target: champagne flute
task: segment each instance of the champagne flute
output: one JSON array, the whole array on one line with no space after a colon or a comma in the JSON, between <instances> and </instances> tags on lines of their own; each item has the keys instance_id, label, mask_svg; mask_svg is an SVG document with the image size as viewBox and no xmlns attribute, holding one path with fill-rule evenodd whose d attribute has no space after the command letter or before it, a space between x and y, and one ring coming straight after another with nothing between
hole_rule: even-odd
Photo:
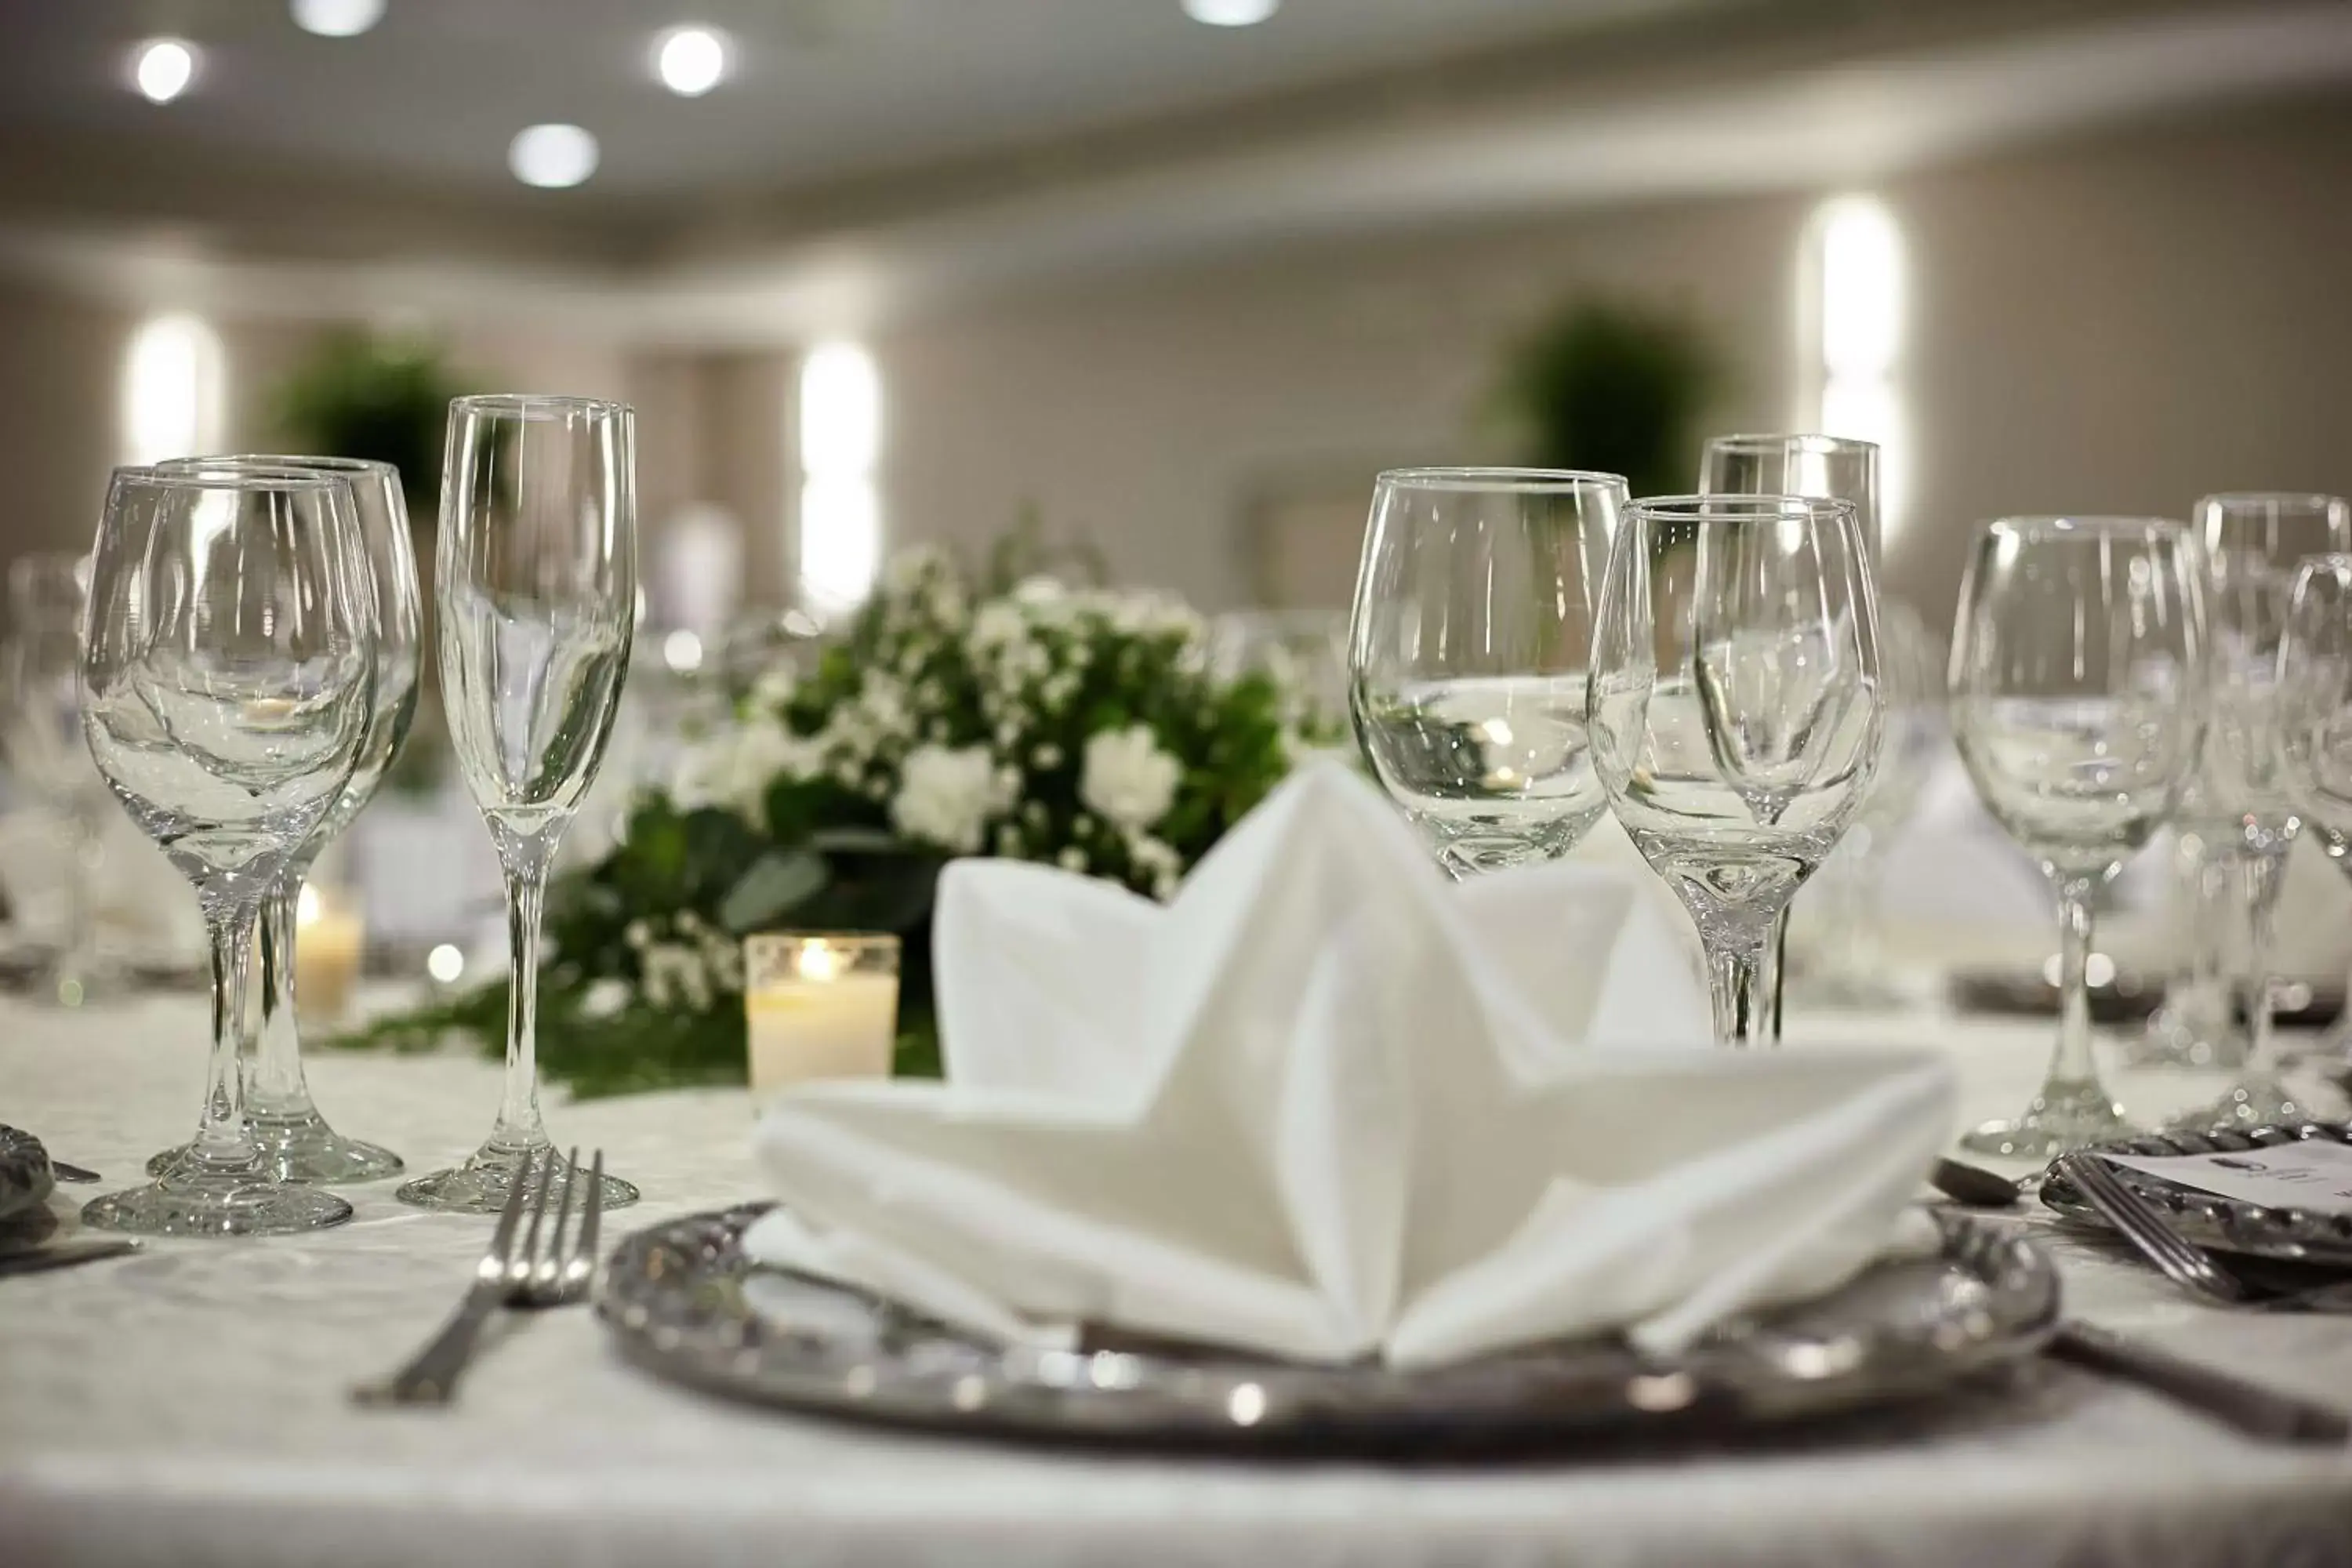
<instances>
[{"instance_id":1,"label":"champagne flute","mask_svg":"<svg viewBox=\"0 0 2352 1568\"><path fill-rule=\"evenodd\" d=\"M2241 1076L2218 1100L2181 1114L2173 1124L2191 1131L2223 1123L2255 1125L2307 1119L2312 1108L2282 1078L2270 973L2275 913L2289 853L2302 825L2296 800L2281 774L2275 705L2281 647L2297 567L2304 558L2352 550L2352 502L2327 495L2247 493L2208 496L2199 501L2194 517L2203 566L2211 715L2196 794L2203 810L2187 825L2223 855L2234 874L2244 934L2234 989L2247 1029L2248 1053Z\"/></svg>"},{"instance_id":2,"label":"champagne flute","mask_svg":"<svg viewBox=\"0 0 2352 1568\"><path fill-rule=\"evenodd\" d=\"M102 852L100 814L107 809L108 787L93 765L80 720L79 672L89 561L87 555L53 552L21 556L10 568L11 629L0 659L5 661L7 710L5 750L16 775L53 811L67 831L70 858L66 881L65 930L39 980L41 994L63 1006L78 1006L108 990L114 974L96 951L94 905Z\"/></svg>"},{"instance_id":3,"label":"champagne flute","mask_svg":"<svg viewBox=\"0 0 2352 1568\"><path fill-rule=\"evenodd\" d=\"M1788 496L1655 498L1632 503L1612 545L1591 661L1590 711L1594 759L1610 802L1635 844L1692 915L1707 952L1717 1037L1743 1047L1770 1038L1759 1014L1767 955L1779 915L1845 832L1865 797L1882 740L1882 721L1874 594L1856 513L1849 501Z\"/></svg>"},{"instance_id":4,"label":"champagne flute","mask_svg":"<svg viewBox=\"0 0 2352 1568\"><path fill-rule=\"evenodd\" d=\"M1957 737L1963 762L1986 808L2039 865L2056 890L2063 940L2061 1032L2043 1087L2021 1117L1981 1125L1963 1141L1977 1152L2036 1159L2136 1132L2105 1087L2091 1044L2086 965L2092 948L2094 897L2174 813L2197 764L2205 721L2205 638L2196 546L2181 523L2147 518L2005 518L1983 530L1963 581L1949 679Z\"/></svg>"},{"instance_id":5,"label":"champagne flute","mask_svg":"<svg viewBox=\"0 0 2352 1568\"><path fill-rule=\"evenodd\" d=\"M263 474L322 472L343 477L352 488L362 548L369 557L377 602L376 671L369 729L351 780L306 842L291 858L262 908L259 922L260 997L257 1034L247 1051L247 1113L279 1180L331 1183L366 1183L399 1173L404 1163L392 1151L339 1134L316 1109L304 1074L295 988L298 900L311 865L372 799L408 733L417 702L421 606L407 513L398 470L386 463L328 457L240 456L176 460L158 466L169 471L194 465ZM156 1174L181 1154L171 1149L150 1160L149 1172Z\"/></svg>"},{"instance_id":6,"label":"champagne flute","mask_svg":"<svg viewBox=\"0 0 2352 1568\"><path fill-rule=\"evenodd\" d=\"M2277 756L2282 782L2332 861L2352 875L2352 554L2336 553L2302 562L2292 584L2290 607L2280 644L2277 670ZM2340 1068L2347 1058L2323 1041L2318 1053Z\"/></svg>"},{"instance_id":7,"label":"champagne flute","mask_svg":"<svg viewBox=\"0 0 2352 1568\"><path fill-rule=\"evenodd\" d=\"M1357 735L1378 780L1420 830L1448 873L1456 877L1567 855L1606 809L1587 742L1586 671L1591 638L1591 605L1626 489L1619 476L1561 470L1446 468L1394 470L1379 476L1350 620L1349 704Z\"/></svg>"},{"instance_id":8,"label":"champagne flute","mask_svg":"<svg viewBox=\"0 0 2352 1568\"><path fill-rule=\"evenodd\" d=\"M509 913L510 977L505 1081L498 1119L487 1142L464 1164L409 1182L397 1191L401 1201L431 1209L496 1213L535 1159L546 1180L583 1180L549 1144L538 1103L535 1011L543 888L560 840L594 779L614 721L630 655L636 600L634 412L623 405L572 397L495 395L456 398L450 407L436 564L436 630L444 700L457 760L505 869ZM636 1201L636 1188L608 1175L601 1191L606 1208Z\"/></svg>"},{"instance_id":9,"label":"champagne flute","mask_svg":"<svg viewBox=\"0 0 2352 1568\"><path fill-rule=\"evenodd\" d=\"M1703 450L1698 489L1702 495L1789 495L1845 500L1853 505L1864 553L1875 574L1880 558L1879 447L1875 443L1825 434L1729 434L1708 438ZM1781 1036L1790 913L1785 907L1776 923L1759 989L1765 998L1770 1037L1777 1041ZM1877 789L1886 790L1888 776L1902 770L1886 767L1882 758ZM1869 837L1866 802L1863 841L1866 850ZM1879 616L1882 640L1887 636L1886 615ZM1882 659L1890 648L1882 645Z\"/></svg>"},{"instance_id":10,"label":"champagne flute","mask_svg":"<svg viewBox=\"0 0 2352 1568\"><path fill-rule=\"evenodd\" d=\"M151 1184L97 1199L82 1214L90 1226L164 1235L256 1235L310 1230L350 1218L351 1205L321 1189L278 1181L249 1123L238 1047L255 921L270 890L347 785L366 738L373 708L376 599L348 481L341 476L199 468L118 469L110 485L95 554L82 675L82 718L92 755L117 798L196 888L213 944L213 1043L202 1119L194 1142Z\"/></svg>"}]
</instances>

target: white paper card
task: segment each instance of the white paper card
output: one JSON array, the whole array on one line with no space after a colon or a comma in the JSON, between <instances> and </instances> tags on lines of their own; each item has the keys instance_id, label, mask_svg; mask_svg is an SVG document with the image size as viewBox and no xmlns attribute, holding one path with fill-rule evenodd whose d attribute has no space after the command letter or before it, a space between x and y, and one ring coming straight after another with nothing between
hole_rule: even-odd
<instances>
[{"instance_id":1,"label":"white paper card","mask_svg":"<svg viewBox=\"0 0 2352 1568\"><path fill-rule=\"evenodd\" d=\"M2315 1140L2238 1152L2181 1156L2105 1156L2109 1162L2200 1190L2273 1207L2292 1207L2331 1215L2352 1215L2352 1145Z\"/></svg>"}]
</instances>

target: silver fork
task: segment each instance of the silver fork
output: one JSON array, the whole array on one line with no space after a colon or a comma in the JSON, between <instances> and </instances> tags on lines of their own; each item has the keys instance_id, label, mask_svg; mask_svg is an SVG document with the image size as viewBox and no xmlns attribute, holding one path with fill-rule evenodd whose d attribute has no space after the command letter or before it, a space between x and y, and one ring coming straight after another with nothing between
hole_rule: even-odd
<instances>
[{"instance_id":1,"label":"silver fork","mask_svg":"<svg viewBox=\"0 0 2352 1568\"><path fill-rule=\"evenodd\" d=\"M483 1326L501 1306L550 1307L583 1299L594 1274L602 1181L591 1182L578 1236L568 1251L563 1238L578 1166L576 1147L568 1162L553 1228L542 1247L541 1237L551 1183L552 1149L543 1165L529 1153L516 1175L471 1285L449 1321L404 1365L388 1379L354 1387L353 1398L363 1405L446 1405L454 1396L458 1379L470 1362ZM530 1206L530 1225L519 1251L515 1240L526 1204ZM594 1154L595 1174L602 1178L602 1150Z\"/></svg>"},{"instance_id":2,"label":"silver fork","mask_svg":"<svg viewBox=\"0 0 2352 1568\"><path fill-rule=\"evenodd\" d=\"M2086 1201L2168 1279L2192 1291L2218 1300L2240 1304L2254 1295L2241 1279L2221 1268L2201 1249L2179 1234L2158 1210L2121 1181L2104 1160L2094 1154L2079 1153L2062 1157L2057 1165Z\"/></svg>"}]
</instances>

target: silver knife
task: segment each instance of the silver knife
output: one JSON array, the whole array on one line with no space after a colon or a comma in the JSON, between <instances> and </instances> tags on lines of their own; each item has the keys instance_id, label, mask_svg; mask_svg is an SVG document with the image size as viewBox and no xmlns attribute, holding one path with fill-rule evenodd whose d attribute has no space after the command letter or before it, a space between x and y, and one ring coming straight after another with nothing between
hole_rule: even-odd
<instances>
[{"instance_id":1,"label":"silver knife","mask_svg":"<svg viewBox=\"0 0 2352 1568\"><path fill-rule=\"evenodd\" d=\"M2133 1382L2201 1412L2253 1436L2278 1442L2341 1447L2352 1438L2352 1417L2343 1408L2290 1394L2088 1324L2068 1321L2046 1347L2052 1357Z\"/></svg>"},{"instance_id":2,"label":"silver knife","mask_svg":"<svg viewBox=\"0 0 2352 1568\"><path fill-rule=\"evenodd\" d=\"M47 1271L127 1255L139 1251L139 1244L135 1239L116 1237L69 1241L0 1253L0 1277Z\"/></svg>"}]
</instances>

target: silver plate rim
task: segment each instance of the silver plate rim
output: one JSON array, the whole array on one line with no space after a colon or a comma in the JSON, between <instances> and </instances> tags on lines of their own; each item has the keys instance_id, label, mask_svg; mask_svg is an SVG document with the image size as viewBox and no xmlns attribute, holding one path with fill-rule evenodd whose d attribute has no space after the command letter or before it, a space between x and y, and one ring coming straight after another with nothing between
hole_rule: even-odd
<instances>
[{"instance_id":1,"label":"silver plate rim","mask_svg":"<svg viewBox=\"0 0 2352 1568\"><path fill-rule=\"evenodd\" d=\"M2195 1244L2215 1250L2298 1262L2352 1268L2352 1217L2336 1218L2210 1194L2150 1173L2118 1165L2115 1173L2137 1194L2160 1206L2181 1234ZM2156 1156L2242 1151L2320 1138L2352 1145L2352 1124L2326 1122L2267 1124L2248 1129L2217 1128L2200 1132L2167 1132L2097 1145L2090 1152ZM2113 1228L2080 1194L2053 1162L2040 1190L2041 1202L2068 1224L2111 1233Z\"/></svg>"},{"instance_id":2,"label":"silver plate rim","mask_svg":"<svg viewBox=\"0 0 2352 1568\"><path fill-rule=\"evenodd\" d=\"M1737 1430L1839 1414L1920 1396L2037 1353L2060 1325L2061 1282L2049 1254L2015 1227L1948 1212L1933 1215L1942 1240L1937 1256L1880 1265L1822 1300L1780 1309L1723 1331L1675 1361L1643 1363L1616 1340L1540 1346L1425 1372L1270 1363L1195 1347L1130 1343L1066 1352L991 1346L850 1288L751 1265L739 1249L742 1230L772 1205L762 1203L683 1216L633 1233L609 1257L595 1308L625 1358L665 1379L740 1401L883 1425L1019 1439L1189 1448L1388 1453L1517 1448L1608 1435ZM759 1275L852 1325L852 1332L794 1332L743 1301L743 1280Z\"/></svg>"}]
</instances>

